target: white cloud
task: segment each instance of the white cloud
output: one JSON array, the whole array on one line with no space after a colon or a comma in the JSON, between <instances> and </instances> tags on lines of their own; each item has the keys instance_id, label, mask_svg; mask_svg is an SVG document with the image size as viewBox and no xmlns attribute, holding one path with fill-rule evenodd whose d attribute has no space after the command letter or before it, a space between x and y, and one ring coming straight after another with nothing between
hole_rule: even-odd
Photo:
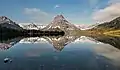
<instances>
[{"instance_id":1,"label":"white cloud","mask_svg":"<svg viewBox=\"0 0 120 70\"><path fill-rule=\"evenodd\" d=\"M27 15L30 20L30 22L32 22L44 24L48 24L49 21L50 23L50 15L49 14L45 12L40 9L36 8L25 8L24 10L24 14Z\"/></svg>"},{"instance_id":2,"label":"white cloud","mask_svg":"<svg viewBox=\"0 0 120 70\"><path fill-rule=\"evenodd\" d=\"M54 6L54 8L59 8L61 6L57 4L57 5Z\"/></svg>"},{"instance_id":3,"label":"white cloud","mask_svg":"<svg viewBox=\"0 0 120 70\"><path fill-rule=\"evenodd\" d=\"M100 9L94 12L93 15L93 19L98 22L106 22L110 21L115 18L119 16L120 16L120 3L115 3L113 4L112 4L107 7L103 9Z\"/></svg>"}]
</instances>

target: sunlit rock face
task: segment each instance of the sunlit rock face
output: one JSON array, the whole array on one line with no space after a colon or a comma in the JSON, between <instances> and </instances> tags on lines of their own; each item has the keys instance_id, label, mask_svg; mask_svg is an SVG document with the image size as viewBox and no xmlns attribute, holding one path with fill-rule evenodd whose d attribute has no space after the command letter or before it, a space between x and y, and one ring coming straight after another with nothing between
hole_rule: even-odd
<instances>
[{"instance_id":1,"label":"sunlit rock face","mask_svg":"<svg viewBox=\"0 0 120 70\"><path fill-rule=\"evenodd\" d=\"M70 30L74 30L78 29L76 26L68 22L63 16L64 15L57 15L50 24L46 26L43 30L61 30L65 32L66 33L70 32L68 31Z\"/></svg>"}]
</instances>

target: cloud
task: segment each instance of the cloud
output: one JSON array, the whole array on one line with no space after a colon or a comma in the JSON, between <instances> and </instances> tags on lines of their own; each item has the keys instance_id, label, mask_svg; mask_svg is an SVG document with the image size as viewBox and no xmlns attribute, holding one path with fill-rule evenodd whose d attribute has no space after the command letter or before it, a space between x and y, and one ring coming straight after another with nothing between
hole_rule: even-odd
<instances>
[{"instance_id":1,"label":"cloud","mask_svg":"<svg viewBox=\"0 0 120 70\"><path fill-rule=\"evenodd\" d=\"M50 15L49 14L45 12L40 9L36 8L25 8L24 10L24 14L27 15L31 23L32 22L43 24L48 24L49 21L50 23Z\"/></svg>"},{"instance_id":2,"label":"cloud","mask_svg":"<svg viewBox=\"0 0 120 70\"><path fill-rule=\"evenodd\" d=\"M60 8L60 4L59 6L58 4L53 7L55 8Z\"/></svg>"},{"instance_id":3,"label":"cloud","mask_svg":"<svg viewBox=\"0 0 120 70\"><path fill-rule=\"evenodd\" d=\"M120 3L113 3L115 4L111 4L103 9L100 9L94 12L93 15L93 19L98 22L106 22L110 21L115 18L119 16L120 16Z\"/></svg>"}]
</instances>

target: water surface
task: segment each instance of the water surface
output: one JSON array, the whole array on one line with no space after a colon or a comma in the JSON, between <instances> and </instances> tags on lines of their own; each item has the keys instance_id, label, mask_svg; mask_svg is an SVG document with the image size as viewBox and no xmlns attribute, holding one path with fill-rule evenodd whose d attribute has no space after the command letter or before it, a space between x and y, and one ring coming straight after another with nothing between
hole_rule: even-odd
<instances>
[{"instance_id":1,"label":"water surface","mask_svg":"<svg viewBox=\"0 0 120 70\"><path fill-rule=\"evenodd\" d=\"M107 37L109 36L98 37L90 36L92 37L78 36L61 36L53 37L55 36L49 37L44 36L42 37L30 37L26 38L20 37L4 40L5 39L1 39L0 48L0 70L120 70L120 51L119 49L120 45L119 40L120 42L120 38L116 37ZM6 58L10 58L12 61L13 62L4 63L4 59Z\"/></svg>"}]
</instances>

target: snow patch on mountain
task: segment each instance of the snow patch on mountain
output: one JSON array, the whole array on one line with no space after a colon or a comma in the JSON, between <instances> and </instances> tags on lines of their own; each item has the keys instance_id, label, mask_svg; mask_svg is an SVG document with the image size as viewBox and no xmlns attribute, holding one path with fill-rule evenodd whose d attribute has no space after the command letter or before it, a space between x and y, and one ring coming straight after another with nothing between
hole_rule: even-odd
<instances>
[{"instance_id":1,"label":"snow patch on mountain","mask_svg":"<svg viewBox=\"0 0 120 70\"><path fill-rule=\"evenodd\" d=\"M19 23L19 26L23 28L23 29L32 30L40 30L46 27L46 25L41 25L43 24L40 25L32 23L26 23L22 24L24 23Z\"/></svg>"}]
</instances>

